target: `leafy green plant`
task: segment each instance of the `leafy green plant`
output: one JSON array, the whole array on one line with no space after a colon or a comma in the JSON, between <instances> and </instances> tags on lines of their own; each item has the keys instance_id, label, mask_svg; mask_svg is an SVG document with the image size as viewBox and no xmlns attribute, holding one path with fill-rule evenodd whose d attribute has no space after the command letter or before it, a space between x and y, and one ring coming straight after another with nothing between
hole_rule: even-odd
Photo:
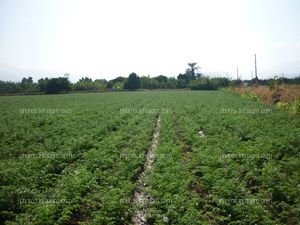
<instances>
[{"instance_id":1,"label":"leafy green plant","mask_svg":"<svg viewBox=\"0 0 300 225\"><path fill-rule=\"evenodd\" d=\"M255 93L251 92L245 92L247 93L243 93L240 95L244 98L250 99L256 101L260 100L259 99L257 95Z\"/></svg>"},{"instance_id":2,"label":"leafy green plant","mask_svg":"<svg viewBox=\"0 0 300 225\"><path fill-rule=\"evenodd\" d=\"M129 201L138 185L137 180L145 161L144 155L150 145L158 113L139 113L134 110L130 113L121 113L123 109L170 109L159 112L161 116L160 133L152 169L144 176L147 181L145 189L152 199L147 208L148 223L156 224L299 224L299 194L297 188L299 184L299 146L300 134L298 117L291 118L280 110L264 113L267 106L255 101L249 101L225 91L172 91L168 92L136 92L39 96L28 96L0 97L0 104L4 106L0 113L0 131L1 157L0 164L1 198L0 211L1 223L12 225L17 224L129 224L137 206ZM19 113L22 108L71 108L73 113ZM30 203L23 199L42 200L70 200L69 202L61 201L52 204ZM281 106L299 112L299 99ZM256 109L254 114L242 109Z\"/></svg>"},{"instance_id":3,"label":"leafy green plant","mask_svg":"<svg viewBox=\"0 0 300 225\"><path fill-rule=\"evenodd\" d=\"M300 99L298 98L299 99L295 99L289 102L278 102L277 104L277 108L290 112L288 113L292 115L300 114Z\"/></svg>"}]
</instances>

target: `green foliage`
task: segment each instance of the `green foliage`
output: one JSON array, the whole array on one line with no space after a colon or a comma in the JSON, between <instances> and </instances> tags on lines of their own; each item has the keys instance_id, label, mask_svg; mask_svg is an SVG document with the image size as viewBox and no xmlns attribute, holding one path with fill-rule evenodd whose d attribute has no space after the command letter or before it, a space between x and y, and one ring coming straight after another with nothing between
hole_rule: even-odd
<instances>
[{"instance_id":1,"label":"green foliage","mask_svg":"<svg viewBox=\"0 0 300 225\"><path fill-rule=\"evenodd\" d=\"M71 89L74 91L80 91L97 90L103 90L105 88L106 82L105 80L100 80L98 79L94 81L90 78L86 77L83 77L77 82L71 85Z\"/></svg>"},{"instance_id":2,"label":"green foliage","mask_svg":"<svg viewBox=\"0 0 300 225\"><path fill-rule=\"evenodd\" d=\"M106 84L106 88L110 89L113 88L113 83L111 82L109 82Z\"/></svg>"},{"instance_id":3,"label":"green foliage","mask_svg":"<svg viewBox=\"0 0 300 225\"><path fill-rule=\"evenodd\" d=\"M242 93L241 95L243 98L250 99L254 101L258 101L259 99L257 95L253 92L244 92L246 93Z\"/></svg>"},{"instance_id":4,"label":"green foliage","mask_svg":"<svg viewBox=\"0 0 300 225\"><path fill-rule=\"evenodd\" d=\"M38 85L41 92L46 92L47 86L49 79L48 78L42 79L44 78L38 80Z\"/></svg>"},{"instance_id":5,"label":"green foliage","mask_svg":"<svg viewBox=\"0 0 300 225\"><path fill-rule=\"evenodd\" d=\"M1 146L0 175L1 188L0 195L0 222L10 225L28 224L129 224L137 206L130 201L137 186L137 178L141 171L145 160L143 156L150 146L156 121L156 113L140 113L136 112L124 113L121 109L170 109L161 113L161 123L155 161L151 170L145 176L148 185L144 187L153 200L147 206L148 224L298 224L300 219L299 202L299 142L300 138L299 121L297 117L291 119L286 113L273 108L271 113L262 113L268 107L255 101L247 101L237 95L222 91L167 91L115 93L29 96L1 96L0 104L4 106L1 112L0 142ZM73 113L20 113L22 108L71 108ZM60 200L54 203L40 202L21 202L22 199L43 200ZM235 113L240 109L259 109L259 113ZM45 157L45 154L52 154L56 157ZM245 200L256 200L252 204ZM234 109L224 113L224 109ZM204 132L204 136L199 135L199 131ZM295 105L299 108L299 100Z\"/></svg>"},{"instance_id":6,"label":"green foliage","mask_svg":"<svg viewBox=\"0 0 300 225\"><path fill-rule=\"evenodd\" d=\"M200 67L197 66L197 63L188 63L189 68L187 69L186 70L184 74L179 74L177 77L178 81L186 81L184 82L188 83L194 80L201 78L202 74L198 72L200 68Z\"/></svg>"},{"instance_id":7,"label":"green foliage","mask_svg":"<svg viewBox=\"0 0 300 225\"><path fill-rule=\"evenodd\" d=\"M151 186L148 190L157 201L150 205L149 220L154 224L164 224L163 218L168 218L171 224L289 224L299 224L299 193L296 187L299 182L299 152L300 131L298 126L299 120L290 120L286 114L274 109L272 113L262 113L267 106L254 101L245 101L238 96L223 92L185 92L185 94L169 93L165 107L173 108L176 116L169 114L163 115L159 147L157 153L171 153L172 159L158 159L152 172L149 176ZM235 113L244 108L253 109L258 109L259 113ZM232 113L221 113L223 109L233 108ZM204 130L205 137L199 136L198 130Z\"/></svg>"},{"instance_id":8,"label":"green foliage","mask_svg":"<svg viewBox=\"0 0 300 225\"><path fill-rule=\"evenodd\" d=\"M32 77L27 77L29 78L24 78L21 80L23 81L18 83L7 81L8 82L0 81L0 92L1 94L12 93L17 93L21 92L26 93L31 93L38 92L39 90L38 84L34 83Z\"/></svg>"},{"instance_id":9,"label":"green foliage","mask_svg":"<svg viewBox=\"0 0 300 225\"><path fill-rule=\"evenodd\" d=\"M124 85L124 89L133 90L139 89L140 87L140 79L135 73L131 73L128 78Z\"/></svg>"},{"instance_id":10,"label":"green foliage","mask_svg":"<svg viewBox=\"0 0 300 225\"><path fill-rule=\"evenodd\" d=\"M268 86L270 90L278 89L280 87L278 86L282 84L282 80L277 77L279 76L275 76L273 79L269 79L267 82L267 86Z\"/></svg>"},{"instance_id":11,"label":"green foliage","mask_svg":"<svg viewBox=\"0 0 300 225\"><path fill-rule=\"evenodd\" d=\"M60 78L52 78L47 82L46 89L46 93L48 94L52 94L64 92L68 92L70 89L70 83L68 79L69 78L62 77L58 77Z\"/></svg>"},{"instance_id":12,"label":"green foliage","mask_svg":"<svg viewBox=\"0 0 300 225\"><path fill-rule=\"evenodd\" d=\"M68 95L13 97L15 103L5 109L1 118L3 125L0 130L2 151L0 164L1 198L0 219L8 224L64 224L82 220L87 217L96 224L112 224L121 223L123 216L128 220L130 215L124 216L131 206L130 202L120 203L130 198L135 187L134 182L143 162L144 157L135 157L143 154L145 150L149 145L155 120L155 114L137 114L121 113L120 108L143 108L147 103L157 108L157 103L148 95L139 97L137 102L129 95L113 93L104 93L100 95L87 94L83 95ZM71 108L73 112L69 114L25 113L20 113L20 108ZM1 104L6 104L11 101L8 97L2 97ZM21 199L27 199L35 201L21 204ZM121 157L121 153L132 157ZM46 203L52 200L58 201L53 203Z\"/></svg>"},{"instance_id":13,"label":"green foliage","mask_svg":"<svg viewBox=\"0 0 300 225\"><path fill-rule=\"evenodd\" d=\"M203 77L197 80L192 81L191 85L191 89L194 90L216 90L224 87L228 87L229 83L229 80L226 78L215 78Z\"/></svg>"},{"instance_id":14,"label":"green foliage","mask_svg":"<svg viewBox=\"0 0 300 225\"><path fill-rule=\"evenodd\" d=\"M160 86L159 82L155 79L151 78L148 76L142 76L140 79L141 86L140 87L140 88L145 89L156 89L160 87Z\"/></svg>"},{"instance_id":15,"label":"green foliage","mask_svg":"<svg viewBox=\"0 0 300 225\"><path fill-rule=\"evenodd\" d=\"M243 81L241 79L237 79L235 80L231 80L229 84L229 85L234 87L237 86L241 86Z\"/></svg>"},{"instance_id":16,"label":"green foliage","mask_svg":"<svg viewBox=\"0 0 300 225\"><path fill-rule=\"evenodd\" d=\"M292 115L300 114L300 99L298 98L299 99L295 99L289 102L278 102L277 104L277 108L290 112L288 113Z\"/></svg>"},{"instance_id":17,"label":"green foliage","mask_svg":"<svg viewBox=\"0 0 300 225\"><path fill-rule=\"evenodd\" d=\"M233 86L241 86L243 83L249 85L257 84L264 85L268 85L270 89L277 88L279 84L300 84L300 77L293 78L275 77L274 79L260 80L255 79L242 81L241 79L229 81L228 78L221 77L215 78L205 77L199 72L200 68L196 63L188 63L188 67L185 72L178 75L177 78L160 75L156 77L143 76L138 79L134 78L132 83L133 87L130 86L127 78L120 76L108 81L104 79L97 79L93 81L91 78L83 77L76 82L70 84L69 81L63 80L61 77L51 81L49 87L48 84L50 80L47 78L40 78L37 83L33 83L33 77L23 78L21 82L0 81L0 94L4 95L17 93L32 94L41 94L46 92L51 93L67 92L68 90L77 91L88 91L90 92L110 90L121 90L126 89L130 90L143 89L182 89L203 90L216 90L224 87ZM70 75L65 73L63 79L68 79ZM62 88L62 84L66 81L66 83Z\"/></svg>"}]
</instances>

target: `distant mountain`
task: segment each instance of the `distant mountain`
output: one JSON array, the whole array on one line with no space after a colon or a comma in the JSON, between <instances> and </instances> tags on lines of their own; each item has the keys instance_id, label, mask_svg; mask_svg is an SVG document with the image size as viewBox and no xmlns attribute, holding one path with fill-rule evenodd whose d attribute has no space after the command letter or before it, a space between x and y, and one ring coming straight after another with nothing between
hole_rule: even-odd
<instances>
[{"instance_id":1,"label":"distant mountain","mask_svg":"<svg viewBox=\"0 0 300 225\"><path fill-rule=\"evenodd\" d=\"M28 71L25 70L11 65L6 63L2 63L1 65L0 63L0 80L5 81L15 81L13 82L19 81L23 78L21 77L27 76L29 75Z\"/></svg>"},{"instance_id":2,"label":"distant mountain","mask_svg":"<svg viewBox=\"0 0 300 225\"><path fill-rule=\"evenodd\" d=\"M61 76L65 73L49 71L33 70L28 70L24 69L11 65L7 63L1 63L0 66L0 80L5 81L12 81L14 82L21 81L23 77L33 77L33 80L36 81L41 78L50 77L48 78L53 77Z\"/></svg>"}]
</instances>

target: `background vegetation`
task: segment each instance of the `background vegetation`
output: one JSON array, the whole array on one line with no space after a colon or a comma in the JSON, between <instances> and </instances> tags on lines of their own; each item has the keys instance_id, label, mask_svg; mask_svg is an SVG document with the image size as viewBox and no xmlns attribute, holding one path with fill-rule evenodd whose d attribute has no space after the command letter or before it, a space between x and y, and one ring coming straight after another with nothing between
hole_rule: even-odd
<instances>
[{"instance_id":1,"label":"background vegetation","mask_svg":"<svg viewBox=\"0 0 300 225\"><path fill-rule=\"evenodd\" d=\"M16 93L33 94L35 93L40 94L44 93L48 94L59 93L65 93L69 91L75 92L78 91L85 91L130 90L147 89L151 90L156 89L180 89L203 90L216 90L221 88L228 87L259 85L264 85L273 88L279 84L300 84L300 76L292 79L284 78L284 77L265 80L254 79L250 80L233 80L223 77L214 77L204 76L200 71L200 67L197 66L197 63L188 63L188 67L185 72L178 75L177 78L160 75L156 77L144 76L139 76L135 73L131 73L128 78L120 76L114 79L108 81L105 79L97 79L93 80L87 77L83 77L76 82L72 83L69 80L69 74L64 74L64 77L52 78L40 78L37 83L33 83L33 77L23 78L21 82L0 81L0 94L12 94Z\"/></svg>"}]
</instances>

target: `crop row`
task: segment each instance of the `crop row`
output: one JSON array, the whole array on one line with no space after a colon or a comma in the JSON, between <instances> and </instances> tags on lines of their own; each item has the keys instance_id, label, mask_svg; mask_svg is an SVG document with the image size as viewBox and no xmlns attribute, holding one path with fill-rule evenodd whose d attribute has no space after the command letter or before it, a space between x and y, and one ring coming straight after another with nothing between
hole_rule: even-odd
<instances>
[{"instance_id":1,"label":"crop row","mask_svg":"<svg viewBox=\"0 0 300 225\"><path fill-rule=\"evenodd\" d=\"M85 110L84 101L80 102L75 97L85 98L94 96L74 96L70 99L57 97L58 104L51 105L42 101L35 104L28 103L29 107L36 108L42 107L53 108L71 107L72 113L67 115L57 114L13 114L10 119L4 118L10 121L5 128L8 133L2 141L3 145L16 139L20 140L21 151L13 151L17 144L13 145L9 148L3 148L11 154L5 154L1 162L1 212L2 221L7 219L7 224L61 224L94 221L99 224L115 224L119 221L129 220L130 216L127 210L132 204L123 200L130 198L135 187L135 180L145 160L142 156L150 144L155 122L155 114L139 114L133 115L120 113L120 109L131 107L140 108L146 106L150 99L132 99L127 96L121 100L113 96L105 96L92 99L88 99L89 111ZM26 135L15 138L11 133L18 132L17 128L30 130ZM35 141L35 134L43 135L42 142ZM36 120L50 120L49 124L37 124ZM12 126L15 117L20 121L18 128ZM26 138L31 139L30 144L26 147L22 141ZM23 106L16 104L15 108Z\"/></svg>"},{"instance_id":2,"label":"crop row","mask_svg":"<svg viewBox=\"0 0 300 225\"><path fill-rule=\"evenodd\" d=\"M188 92L179 96L171 92L165 96L168 107L174 110L173 121L171 115L166 115L162 120L162 124L161 137L158 152L171 153L172 160L158 159L150 176L152 186L149 191L158 199L149 209L149 220L156 224L168 221L172 224L296 224L299 217L299 166L299 156L300 136L298 120L272 108L269 111L267 106L226 93L218 92L194 93ZM223 113L225 109L232 109L243 113ZM255 114L247 113L250 109L255 109Z\"/></svg>"},{"instance_id":3,"label":"crop row","mask_svg":"<svg viewBox=\"0 0 300 225\"><path fill-rule=\"evenodd\" d=\"M171 92L138 92L41 96L27 96L3 97L0 101L3 106L0 121L3 125L0 129L1 158L0 165L1 197L1 222L9 224L129 224L138 207L147 207L147 224L297 224L300 217L299 206L300 163L299 156L300 137L299 118L289 116L285 113L257 102L241 98L237 95L222 91L193 92L189 91ZM146 160L145 154L150 147L158 113L161 117L158 143L153 166L144 176L146 186L142 189L151 197L141 204L132 201L134 192L139 185L137 180Z\"/></svg>"}]
</instances>

